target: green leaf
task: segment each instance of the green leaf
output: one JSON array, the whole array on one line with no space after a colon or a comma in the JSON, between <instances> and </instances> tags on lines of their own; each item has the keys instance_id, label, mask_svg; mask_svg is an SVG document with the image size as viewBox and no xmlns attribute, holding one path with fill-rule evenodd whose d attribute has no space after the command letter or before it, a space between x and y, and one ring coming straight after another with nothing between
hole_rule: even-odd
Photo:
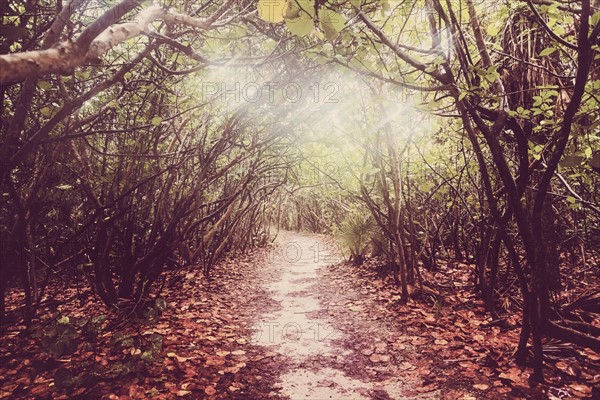
<instances>
[{"instance_id":1,"label":"green leaf","mask_svg":"<svg viewBox=\"0 0 600 400\"><path fill-rule=\"evenodd\" d=\"M117 362L113 364L112 364L110 368L110 370L114 373L119 376L123 376L129 373L131 370L128 365L125 364L121 362Z\"/></svg>"},{"instance_id":2,"label":"green leaf","mask_svg":"<svg viewBox=\"0 0 600 400\"><path fill-rule=\"evenodd\" d=\"M86 80L90 78L90 71L88 70L76 70L75 73L76 78L77 78L80 80Z\"/></svg>"},{"instance_id":3,"label":"green leaf","mask_svg":"<svg viewBox=\"0 0 600 400\"><path fill-rule=\"evenodd\" d=\"M163 120L161 117L157 116L153 117L155 118L152 118L151 122L153 126L157 126L160 125Z\"/></svg>"},{"instance_id":4,"label":"green leaf","mask_svg":"<svg viewBox=\"0 0 600 400\"><path fill-rule=\"evenodd\" d=\"M157 298L156 301L156 306L159 310L163 311L166 310L167 306L167 303L165 299L163 298Z\"/></svg>"},{"instance_id":5,"label":"green leaf","mask_svg":"<svg viewBox=\"0 0 600 400\"><path fill-rule=\"evenodd\" d=\"M320 31L316 31L315 33L315 37L320 40L324 40L325 39L325 35Z\"/></svg>"},{"instance_id":6,"label":"green leaf","mask_svg":"<svg viewBox=\"0 0 600 400\"><path fill-rule=\"evenodd\" d=\"M43 90L47 90L51 88L52 86L52 84L50 82L46 81L42 81L38 82L38 87Z\"/></svg>"},{"instance_id":7,"label":"green leaf","mask_svg":"<svg viewBox=\"0 0 600 400\"><path fill-rule=\"evenodd\" d=\"M285 22L287 27L291 33L299 37L305 36L313 31L314 27L314 22L312 18L307 14L303 13L300 17L292 19L286 19Z\"/></svg>"},{"instance_id":8,"label":"green leaf","mask_svg":"<svg viewBox=\"0 0 600 400\"><path fill-rule=\"evenodd\" d=\"M498 35L500 31L500 25L496 24L492 24L487 27L486 31L489 36L494 37Z\"/></svg>"},{"instance_id":9,"label":"green leaf","mask_svg":"<svg viewBox=\"0 0 600 400\"><path fill-rule=\"evenodd\" d=\"M284 17L288 19L292 19L307 15L313 18L314 16L314 0L292 0L288 2L287 8L284 12Z\"/></svg>"},{"instance_id":10,"label":"green leaf","mask_svg":"<svg viewBox=\"0 0 600 400\"><path fill-rule=\"evenodd\" d=\"M590 20L591 25L594 26L600 23L600 11L596 11L592 16Z\"/></svg>"},{"instance_id":11,"label":"green leaf","mask_svg":"<svg viewBox=\"0 0 600 400\"><path fill-rule=\"evenodd\" d=\"M549 47L543 50L539 53L539 57L544 57L550 55L556 51L557 49L554 47Z\"/></svg>"},{"instance_id":12,"label":"green leaf","mask_svg":"<svg viewBox=\"0 0 600 400\"><path fill-rule=\"evenodd\" d=\"M420 183L418 185L421 191L425 193L429 192L434 186L434 183L430 181L424 181Z\"/></svg>"},{"instance_id":13,"label":"green leaf","mask_svg":"<svg viewBox=\"0 0 600 400\"><path fill-rule=\"evenodd\" d=\"M43 107L40 111L41 114L46 117L51 117L53 114L53 109L49 107Z\"/></svg>"},{"instance_id":14,"label":"green leaf","mask_svg":"<svg viewBox=\"0 0 600 400\"><path fill-rule=\"evenodd\" d=\"M287 1L283 0L258 0L258 13L261 19L267 22L274 23L278 23L284 21L284 13L286 9L287 5Z\"/></svg>"},{"instance_id":15,"label":"green leaf","mask_svg":"<svg viewBox=\"0 0 600 400\"><path fill-rule=\"evenodd\" d=\"M91 321L95 324L99 324L103 322L107 319L107 315L102 314L94 317L93 317ZM91 267L91 264L90 265Z\"/></svg>"},{"instance_id":16,"label":"green leaf","mask_svg":"<svg viewBox=\"0 0 600 400\"><path fill-rule=\"evenodd\" d=\"M319 17L321 28L325 35L328 40L332 40L336 38L339 32L344 28L346 20L344 16L340 14L330 10L326 9L320 9L319 12Z\"/></svg>"},{"instance_id":17,"label":"green leaf","mask_svg":"<svg viewBox=\"0 0 600 400\"><path fill-rule=\"evenodd\" d=\"M485 79L487 80L491 83L495 81L499 78L499 74L497 71L497 66L491 66L486 69Z\"/></svg>"}]
</instances>

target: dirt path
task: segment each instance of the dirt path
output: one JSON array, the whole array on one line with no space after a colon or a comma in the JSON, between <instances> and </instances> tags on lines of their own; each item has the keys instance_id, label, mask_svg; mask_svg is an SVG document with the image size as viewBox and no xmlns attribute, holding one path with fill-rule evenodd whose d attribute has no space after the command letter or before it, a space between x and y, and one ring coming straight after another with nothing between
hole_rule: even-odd
<instances>
[{"instance_id":1,"label":"dirt path","mask_svg":"<svg viewBox=\"0 0 600 400\"><path fill-rule=\"evenodd\" d=\"M375 305L363 299L358 288L343 287L328 274L329 266L339 262L340 258L323 236L284 232L279 235L276 249L270 254L268 263L263 268L264 274L270 274L273 279L266 289L274 302L279 304L275 311L263 313L256 316L251 343L264 347L265 351L283 356L280 377L271 394L296 399L381 399L436 398L435 393L416 393L412 388L424 386L421 381L405 372L414 368L410 362L410 345L403 342L381 315L373 314Z\"/></svg>"}]
</instances>

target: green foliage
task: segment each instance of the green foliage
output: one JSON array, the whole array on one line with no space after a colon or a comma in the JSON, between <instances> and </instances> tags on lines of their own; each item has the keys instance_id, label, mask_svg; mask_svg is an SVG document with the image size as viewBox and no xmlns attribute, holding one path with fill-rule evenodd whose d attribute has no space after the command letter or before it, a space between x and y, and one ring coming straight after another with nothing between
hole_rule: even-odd
<instances>
[{"instance_id":1,"label":"green foliage","mask_svg":"<svg viewBox=\"0 0 600 400\"><path fill-rule=\"evenodd\" d=\"M73 370L67 367L60 367L54 372L53 376L55 385L59 388L69 388L78 385L80 382L80 380Z\"/></svg>"},{"instance_id":2,"label":"green foliage","mask_svg":"<svg viewBox=\"0 0 600 400\"><path fill-rule=\"evenodd\" d=\"M92 371L85 369L77 370L65 366L57 369L53 375L56 386L63 389L84 385L97 374L114 378L122 377L139 370L140 363L153 362L157 360L163 348L163 336L156 333L145 335L132 335L118 331L111 335L111 342L114 349L125 356L122 360L109 364L108 369L96 364ZM93 343L99 339L103 331L106 315L100 315L92 318L79 318L64 316L55 319L43 329L37 332L36 336L41 337L43 348L52 356L58 358L68 356L76 352L82 343L93 346ZM157 302L156 308L164 309L166 305L163 300ZM94 366L94 360L90 366Z\"/></svg>"},{"instance_id":3,"label":"green foliage","mask_svg":"<svg viewBox=\"0 0 600 400\"><path fill-rule=\"evenodd\" d=\"M320 26L325 36L329 40L335 39L340 32L344 27L346 21L343 15L334 11L327 9L321 8L319 11Z\"/></svg>"},{"instance_id":4,"label":"green foliage","mask_svg":"<svg viewBox=\"0 0 600 400\"><path fill-rule=\"evenodd\" d=\"M284 21L284 14L286 10L287 6L287 0L278 0L274 1L266 0L259 0L258 5L258 12L260 17L267 22L276 23Z\"/></svg>"},{"instance_id":5,"label":"green foliage","mask_svg":"<svg viewBox=\"0 0 600 400\"><path fill-rule=\"evenodd\" d=\"M299 37L302 37L310 34L314 29L314 3L309 0L290 1L285 12L285 23L290 32Z\"/></svg>"},{"instance_id":6,"label":"green foliage","mask_svg":"<svg viewBox=\"0 0 600 400\"><path fill-rule=\"evenodd\" d=\"M343 244L350 252L351 258L356 264L361 264L367 254L372 238L376 231L376 226L370 214L363 209L355 209L349 212L339 227L339 234Z\"/></svg>"},{"instance_id":7,"label":"green foliage","mask_svg":"<svg viewBox=\"0 0 600 400\"><path fill-rule=\"evenodd\" d=\"M53 320L42 329L34 334L42 339L42 347L51 355L57 357L61 357L69 355L73 353L77 350L79 340L84 339L89 342L93 342L100 335L103 324L106 319L105 314L90 318L82 318L62 316Z\"/></svg>"},{"instance_id":8,"label":"green foliage","mask_svg":"<svg viewBox=\"0 0 600 400\"><path fill-rule=\"evenodd\" d=\"M160 317L167 308L167 304L164 298L158 297L150 307L146 308L143 312L144 318L144 322L153 323Z\"/></svg>"},{"instance_id":9,"label":"green foliage","mask_svg":"<svg viewBox=\"0 0 600 400\"><path fill-rule=\"evenodd\" d=\"M334 40L343 29L347 20L341 13L326 7L319 7L318 12L319 31L315 29L315 2L311 0L281 0L277 1L259 0L257 5L259 17L265 21L271 23L279 23L285 21L288 30L293 34L299 37L306 36L313 33L315 37L322 39Z\"/></svg>"},{"instance_id":10,"label":"green foliage","mask_svg":"<svg viewBox=\"0 0 600 400\"><path fill-rule=\"evenodd\" d=\"M135 363L140 361L148 362L155 361L162 350L163 342L163 336L159 334L155 333L148 335L133 336L120 332L116 332L112 337L112 341L113 345L126 351L129 356L127 361L122 364L116 364L111 367L112 371L119 375L127 374L135 368Z\"/></svg>"},{"instance_id":11,"label":"green foliage","mask_svg":"<svg viewBox=\"0 0 600 400\"><path fill-rule=\"evenodd\" d=\"M57 357L60 357L74 353L77 350L76 337L77 330L75 325L70 322L69 317L62 317L51 323L44 329L43 339L42 343L45 350L50 354Z\"/></svg>"}]
</instances>

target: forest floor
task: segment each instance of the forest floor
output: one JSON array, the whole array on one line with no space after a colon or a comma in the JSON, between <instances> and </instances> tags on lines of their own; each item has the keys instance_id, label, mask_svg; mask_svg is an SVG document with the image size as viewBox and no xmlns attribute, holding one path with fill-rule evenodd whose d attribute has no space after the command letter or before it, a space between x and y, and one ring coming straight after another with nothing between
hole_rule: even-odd
<instances>
[{"instance_id":1,"label":"forest floor","mask_svg":"<svg viewBox=\"0 0 600 400\"><path fill-rule=\"evenodd\" d=\"M380 276L372 263L357 267L343 261L327 236L280 232L275 244L242 257L227 260L216 268L210 280L205 279L197 268L169 276L164 293L167 309L154 323L106 329L95 339L77 339L75 352L67 356L55 357L43 350L43 337L12 328L0 341L0 398L160 399L177 398L239 399L435 399L594 398L600 381L600 355L555 344L547 345L547 384L532 387L528 380L531 370L516 367L511 356L518 337L518 318L510 315L494 322L474 297L457 291L435 304L412 300L406 305L401 305L398 288L387 278ZM89 300L59 306L37 325L48 327L59 316L69 316L72 320L104 312L98 301Z\"/></svg>"}]
</instances>

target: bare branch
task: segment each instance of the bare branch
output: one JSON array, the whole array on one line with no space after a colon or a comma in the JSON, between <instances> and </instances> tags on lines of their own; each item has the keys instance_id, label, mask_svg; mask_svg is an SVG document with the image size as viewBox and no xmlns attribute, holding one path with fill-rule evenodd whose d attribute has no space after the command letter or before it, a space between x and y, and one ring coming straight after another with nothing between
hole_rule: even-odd
<instances>
[{"instance_id":1,"label":"bare branch","mask_svg":"<svg viewBox=\"0 0 600 400\"><path fill-rule=\"evenodd\" d=\"M427 65L415 59L406 53L397 45L388 38L381 29L377 26L361 11L356 14L365 24L381 41L384 44L393 51L396 55L398 57L416 69L429 75L441 82L443 84L452 84L452 78L436 70L429 71Z\"/></svg>"},{"instance_id":2,"label":"bare branch","mask_svg":"<svg viewBox=\"0 0 600 400\"><path fill-rule=\"evenodd\" d=\"M155 6L148 7L139 13L136 21L124 23L112 26L119 18L140 4L142 0L125 0L109 10L82 33L75 42L63 42L50 49L40 50L0 56L0 86L18 82L32 76L51 73L66 74L72 73L74 68L95 60L118 44L147 32L151 29L150 24L154 21L161 20L168 25L184 25L201 30L206 30L216 27L216 21L230 8L232 1L227 1L212 15L206 19L196 18L186 15L177 13Z\"/></svg>"}]
</instances>

